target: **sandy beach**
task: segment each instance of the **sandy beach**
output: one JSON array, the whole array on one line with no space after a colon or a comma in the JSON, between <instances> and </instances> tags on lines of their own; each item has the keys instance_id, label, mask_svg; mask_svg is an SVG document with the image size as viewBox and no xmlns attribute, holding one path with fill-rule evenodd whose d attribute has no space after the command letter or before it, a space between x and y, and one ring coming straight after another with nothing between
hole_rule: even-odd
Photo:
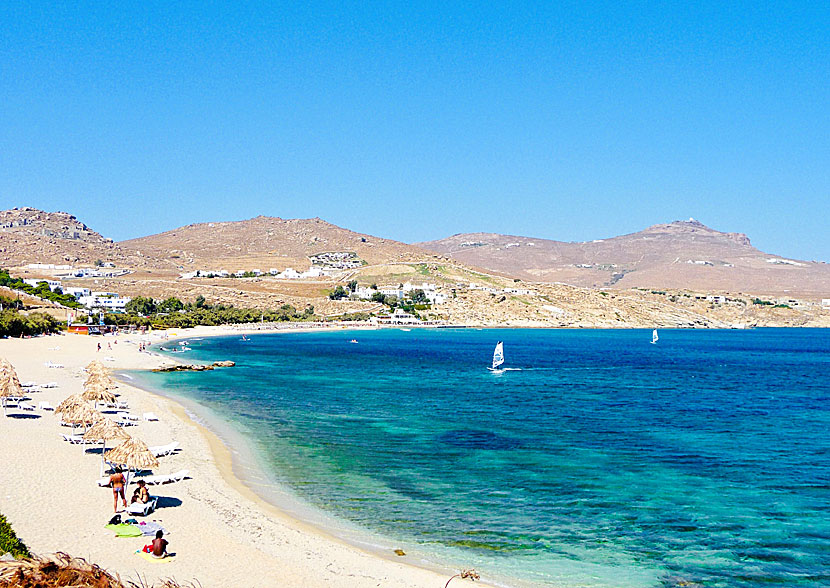
<instances>
[{"instance_id":1,"label":"sandy beach","mask_svg":"<svg viewBox=\"0 0 830 588\"><path fill-rule=\"evenodd\" d=\"M124 579L149 584L171 576L180 582L197 581L202 587L239 586L327 586L442 587L453 572L441 573L417 566L391 553L389 559L345 543L265 503L232 475L231 452L218 438L189 418L183 407L172 400L123 384L117 391L129 404L131 414L156 413L159 421L142 421L128 431L151 446L178 441L184 450L161 459L156 475L189 469L189 480L149 488L152 494L160 497L159 508L145 519L160 522L167 530L173 559L160 563L146 561L133 553L149 542L146 537L117 538L105 526L113 514L112 490L98 487L100 455L84 451L95 446L72 445L62 440L60 435L70 432L53 412L12 410L0 422L0 446L4 449L0 471L0 509L32 552L40 554L63 551L98 564ZM95 358L111 369L148 369L168 360L138 350L138 335L99 338L68 334L37 338L0 340L0 355L13 363L21 382L54 383L58 386L30 393L31 404L47 401L55 406L70 394L82 392L83 367ZM230 330L207 327L176 332L182 337L220 335ZM62 364L61 368L47 367L46 362ZM135 486L131 484L127 492L128 500ZM457 579L458 586L470 583Z\"/></svg>"}]
</instances>

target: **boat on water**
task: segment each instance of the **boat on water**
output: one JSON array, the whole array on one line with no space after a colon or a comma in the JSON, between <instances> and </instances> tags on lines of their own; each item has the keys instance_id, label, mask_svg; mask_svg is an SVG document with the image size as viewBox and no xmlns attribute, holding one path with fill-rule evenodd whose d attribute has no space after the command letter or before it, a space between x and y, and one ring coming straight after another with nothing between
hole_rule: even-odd
<instances>
[{"instance_id":1,"label":"boat on water","mask_svg":"<svg viewBox=\"0 0 830 588\"><path fill-rule=\"evenodd\" d=\"M491 372L500 373L504 371L504 369L499 369L504 362L503 342L499 341L495 347L492 361L492 365L488 368Z\"/></svg>"},{"instance_id":2,"label":"boat on water","mask_svg":"<svg viewBox=\"0 0 830 588\"><path fill-rule=\"evenodd\" d=\"M247 338L245 334L243 334L240 340L244 342L247 342L251 340Z\"/></svg>"},{"instance_id":3,"label":"boat on water","mask_svg":"<svg viewBox=\"0 0 830 588\"><path fill-rule=\"evenodd\" d=\"M353 339L348 342L350 343L356 344L359 342L355 339Z\"/></svg>"},{"instance_id":4,"label":"boat on water","mask_svg":"<svg viewBox=\"0 0 830 588\"><path fill-rule=\"evenodd\" d=\"M652 337L651 344L655 344L657 343L659 339L657 329L654 329L652 335Z\"/></svg>"}]
</instances>

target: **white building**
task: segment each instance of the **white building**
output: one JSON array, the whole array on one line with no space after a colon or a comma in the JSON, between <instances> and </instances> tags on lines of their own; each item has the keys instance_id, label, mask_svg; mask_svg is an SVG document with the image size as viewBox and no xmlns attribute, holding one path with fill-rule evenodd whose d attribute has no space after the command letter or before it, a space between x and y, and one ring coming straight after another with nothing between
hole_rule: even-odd
<instances>
[{"instance_id":1,"label":"white building","mask_svg":"<svg viewBox=\"0 0 830 588\"><path fill-rule=\"evenodd\" d=\"M822 309L825 309L830 310L830 299L822 299L821 304Z\"/></svg>"},{"instance_id":2,"label":"white building","mask_svg":"<svg viewBox=\"0 0 830 588\"><path fill-rule=\"evenodd\" d=\"M89 309L99 308L116 312L124 312L127 303L132 299L128 297L120 297L116 294L111 296L99 296L99 294L112 294L110 293L93 293L92 295L79 297L78 301Z\"/></svg>"},{"instance_id":3,"label":"white building","mask_svg":"<svg viewBox=\"0 0 830 588\"><path fill-rule=\"evenodd\" d=\"M61 287L61 282L59 281L44 279L24 279L23 282L33 287L37 287L41 282L46 282L52 292Z\"/></svg>"},{"instance_id":4,"label":"white building","mask_svg":"<svg viewBox=\"0 0 830 588\"><path fill-rule=\"evenodd\" d=\"M76 299L76 300L84 296L91 296L91 291L87 288L72 287L68 287L63 290L64 294L73 295Z\"/></svg>"},{"instance_id":5,"label":"white building","mask_svg":"<svg viewBox=\"0 0 830 588\"><path fill-rule=\"evenodd\" d=\"M377 317L372 321L378 324L403 325L407 325L416 324L420 322L418 318L411 314L406 312L399 308L398 308L388 317Z\"/></svg>"}]
</instances>

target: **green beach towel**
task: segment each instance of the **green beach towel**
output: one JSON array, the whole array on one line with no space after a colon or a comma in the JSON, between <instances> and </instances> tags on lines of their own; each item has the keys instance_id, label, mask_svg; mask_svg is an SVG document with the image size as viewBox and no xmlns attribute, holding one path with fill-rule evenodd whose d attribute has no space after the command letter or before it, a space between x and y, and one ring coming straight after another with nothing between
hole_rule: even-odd
<instances>
[{"instance_id":1,"label":"green beach towel","mask_svg":"<svg viewBox=\"0 0 830 588\"><path fill-rule=\"evenodd\" d=\"M142 536L142 530L134 525L121 523L117 525L109 524L105 526L106 529L114 531L117 537L137 537Z\"/></svg>"}]
</instances>

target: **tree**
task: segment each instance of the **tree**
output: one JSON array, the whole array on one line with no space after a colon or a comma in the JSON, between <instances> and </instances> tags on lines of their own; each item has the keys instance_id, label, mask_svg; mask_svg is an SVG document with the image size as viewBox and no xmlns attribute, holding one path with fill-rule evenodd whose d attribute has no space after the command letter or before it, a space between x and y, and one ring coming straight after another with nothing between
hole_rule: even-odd
<instances>
[{"instance_id":1,"label":"tree","mask_svg":"<svg viewBox=\"0 0 830 588\"><path fill-rule=\"evenodd\" d=\"M410 294L410 298L413 304L429 304L429 300L425 293L423 289L414 289Z\"/></svg>"},{"instance_id":2,"label":"tree","mask_svg":"<svg viewBox=\"0 0 830 588\"><path fill-rule=\"evenodd\" d=\"M125 311L130 314L136 314L141 316L145 316L153 314L157 311L155 302L151 298L141 297L136 297L129 301L125 306Z\"/></svg>"},{"instance_id":3,"label":"tree","mask_svg":"<svg viewBox=\"0 0 830 588\"><path fill-rule=\"evenodd\" d=\"M204 308L206 305L206 300L203 295L198 295L195 300L193 305L197 308Z\"/></svg>"},{"instance_id":4,"label":"tree","mask_svg":"<svg viewBox=\"0 0 830 588\"><path fill-rule=\"evenodd\" d=\"M157 310L159 312L169 313L176 312L184 308L184 303L176 297L171 297L166 299L158 305Z\"/></svg>"},{"instance_id":5,"label":"tree","mask_svg":"<svg viewBox=\"0 0 830 588\"><path fill-rule=\"evenodd\" d=\"M340 285L338 285L333 292L329 294L329 298L333 300L337 300L348 297L347 291Z\"/></svg>"},{"instance_id":6,"label":"tree","mask_svg":"<svg viewBox=\"0 0 830 588\"><path fill-rule=\"evenodd\" d=\"M353 280L348 283L348 287L349 291L354 292L355 292L358 286L358 282L355 280Z\"/></svg>"}]
</instances>

